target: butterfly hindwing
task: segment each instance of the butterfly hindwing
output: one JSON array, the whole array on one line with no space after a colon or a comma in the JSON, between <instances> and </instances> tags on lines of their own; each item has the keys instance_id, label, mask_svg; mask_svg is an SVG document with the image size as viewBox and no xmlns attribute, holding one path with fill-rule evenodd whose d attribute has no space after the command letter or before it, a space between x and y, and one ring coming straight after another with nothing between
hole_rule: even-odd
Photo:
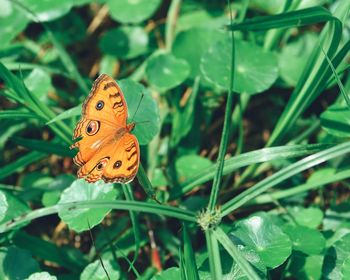
<instances>
[{"instance_id":1,"label":"butterfly hindwing","mask_svg":"<svg viewBox=\"0 0 350 280\"><path fill-rule=\"evenodd\" d=\"M97 153L85 164L78 170L78 177L84 178L89 182L94 182L102 178L106 182L115 182L126 183L131 181L136 176L140 160L139 144L136 137L130 133L126 133L117 141L112 141L104 145L103 149Z\"/></svg>"}]
</instances>

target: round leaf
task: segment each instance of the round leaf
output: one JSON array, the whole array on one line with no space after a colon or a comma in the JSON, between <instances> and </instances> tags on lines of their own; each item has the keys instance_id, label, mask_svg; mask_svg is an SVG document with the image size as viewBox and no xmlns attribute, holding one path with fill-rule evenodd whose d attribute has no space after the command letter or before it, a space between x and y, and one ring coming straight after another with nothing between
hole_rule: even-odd
<instances>
[{"instance_id":1,"label":"round leaf","mask_svg":"<svg viewBox=\"0 0 350 280\"><path fill-rule=\"evenodd\" d=\"M101 265L100 260L96 260L96 261L88 265L83 271L80 277L80 280L87 280L92 279L99 280L103 280L107 279L106 273ZM109 275L110 279L117 280L121 278L120 268L116 261L112 259L113 260L102 259L105 268Z\"/></svg>"},{"instance_id":2,"label":"round leaf","mask_svg":"<svg viewBox=\"0 0 350 280\"><path fill-rule=\"evenodd\" d=\"M177 174L179 181L184 181L184 180L189 178L197 173L203 169L213 165L213 164L209 159L196 155L187 155L179 158L175 163Z\"/></svg>"},{"instance_id":3,"label":"round leaf","mask_svg":"<svg viewBox=\"0 0 350 280\"><path fill-rule=\"evenodd\" d=\"M21 0L21 4L26 7L32 12L35 14L35 20L39 19L42 22L54 20L68 13L73 5L73 0L62 0L58 1L46 0L41 0L39 5L37 0ZM28 13L28 18L32 19L33 15Z\"/></svg>"},{"instance_id":4,"label":"round leaf","mask_svg":"<svg viewBox=\"0 0 350 280\"><path fill-rule=\"evenodd\" d=\"M7 211L5 212L5 216L2 220L1 222L4 223L13 219L19 216L24 215L32 210L21 200L17 197L8 192L4 191L0 191L6 196L7 205L8 203ZM17 227L22 227L26 225L27 223L28 222L21 224Z\"/></svg>"},{"instance_id":5,"label":"round leaf","mask_svg":"<svg viewBox=\"0 0 350 280\"><path fill-rule=\"evenodd\" d=\"M101 181L94 183L89 183L82 179L80 179L73 182L72 185L63 192L59 201L58 204L62 204L72 202L86 201L103 200L109 201L115 199L116 195L116 191L113 188L113 184L105 184ZM110 212L111 208L84 208L80 209L60 209L58 213L61 219L72 229L79 232L89 229L89 223L91 227L92 227L100 223L106 215Z\"/></svg>"},{"instance_id":6,"label":"round leaf","mask_svg":"<svg viewBox=\"0 0 350 280\"><path fill-rule=\"evenodd\" d=\"M148 60L146 68L146 73L148 81L154 86L159 89L165 91L169 89L177 86L180 84L188 77L190 69L188 64L185 60L176 58L171 54L160 53L153 56Z\"/></svg>"},{"instance_id":7,"label":"round leaf","mask_svg":"<svg viewBox=\"0 0 350 280\"><path fill-rule=\"evenodd\" d=\"M48 272L38 272L33 274L28 278L26 279L28 280L57 280L57 277L55 276L50 275Z\"/></svg>"},{"instance_id":8,"label":"round leaf","mask_svg":"<svg viewBox=\"0 0 350 280\"><path fill-rule=\"evenodd\" d=\"M280 75L282 79L286 82L288 86L295 86L298 80L302 73L301 69L304 69L306 63L314 48L317 43L318 35L315 33L306 33L305 35L300 37L296 40L288 44L281 49L281 53L278 56L278 62Z\"/></svg>"},{"instance_id":9,"label":"round leaf","mask_svg":"<svg viewBox=\"0 0 350 280\"><path fill-rule=\"evenodd\" d=\"M143 21L147 19L152 16L159 6L162 0L119 0L117 1L113 0L109 0L108 3L109 11L112 18L123 23L138 23Z\"/></svg>"},{"instance_id":10,"label":"round leaf","mask_svg":"<svg viewBox=\"0 0 350 280\"><path fill-rule=\"evenodd\" d=\"M316 228L322 223L323 217L323 213L319 208L313 207L308 208L298 207L293 207L295 208L290 208L290 211L292 215L293 215L295 220L299 225L311 228Z\"/></svg>"},{"instance_id":11,"label":"round leaf","mask_svg":"<svg viewBox=\"0 0 350 280\"><path fill-rule=\"evenodd\" d=\"M172 47L172 53L178 58L186 60L191 68L189 77L193 79L200 74L199 68L200 60L203 54L209 47L212 43L224 37L224 33L218 32L217 30L200 28L192 28L177 34Z\"/></svg>"},{"instance_id":12,"label":"round leaf","mask_svg":"<svg viewBox=\"0 0 350 280\"><path fill-rule=\"evenodd\" d=\"M331 106L326 110L326 111L322 113L320 119L322 128L328 132L328 133L338 137L349 137L350 135L350 119L349 108L345 105L340 105L336 104Z\"/></svg>"},{"instance_id":13,"label":"round leaf","mask_svg":"<svg viewBox=\"0 0 350 280\"><path fill-rule=\"evenodd\" d=\"M121 27L112 29L106 32L102 37L100 41L99 46L102 52L106 54L112 55L118 58L122 58L127 59L134 58L138 56L147 52L148 48L148 34L141 27L135 26L136 27L128 26L123 26ZM113 2L118 2L117 0Z\"/></svg>"},{"instance_id":14,"label":"round leaf","mask_svg":"<svg viewBox=\"0 0 350 280\"><path fill-rule=\"evenodd\" d=\"M294 250L300 251L306 254L312 255L320 254L325 247L326 243L325 239L322 234L318 231L304 226L295 226L288 224L283 227L284 232L289 236L292 241Z\"/></svg>"},{"instance_id":15,"label":"round leaf","mask_svg":"<svg viewBox=\"0 0 350 280\"><path fill-rule=\"evenodd\" d=\"M140 145L144 145L148 144L159 131L160 127L160 120L158 107L149 90L145 89L143 85L129 79L119 81L119 84L125 96L128 108L128 122L135 122L136 125L132 133L136 135Z\"/></svg>"},{"instance_id":16,"label":"round leaf","mask_svg":"<svg viewBox=\"0 0 350 280\"><path fill-rule=\"evenodd\" d=\"M242 93L255 94L266 90L271 87L278 77L278 70L276 57L273 53L265 51L259 47L250 43L236 40L235 47L235 69L233 89L237 92ZM225 90L229 89L230 81L232 43L229 37L214 43L202 57L200 67L205 78L218 88Z\"/></svg>"},{"instance_id":17,"label":"round leaf","mask_svg":"<svg viewBox=\"0 0 350 280\"><path fill-rule=\"evenodd\" d=\"M324 259L324 255L314 255L308 256L302 253L295 252L292 256L291 263L289 267L289 270L292 274L294 279L321 279L322 269L322 264Z\"/></svg>"},{"instance_id":18,"label":"round leaf","mask_svg":"<svg viewBox=\"0 0 350 280\"><path fill-rule=\"evenodd\" d=\"M14 246L7 247L9 248L3 247L0 248L0 279L24 279L26 278L35 272L39 271L39 266L36 260L33 259L29 251L18 248Z\"/></svg>"},{"instance_id":19,"label":"round leaf","mask_svg":"<svg viewBox=\"0 0 350 280\"><path fill-rule=\"evenodd\" d=\"M45 71L39 68L35 68L26 78L24 82L29 91L34 95L40 100L46 102L48 101L48 93L52 87L51 83L51 79L47 71Z\"/></svg>"},{"instance_id":20,"label":"round leaf","mask_svg":"<svg viewBox=\"0 0 350 280\"><path fill-rule=\"evenodd\" d=\"M6 0L0 1L1 8L0 21L0 48L6 47L19 33L25 29L29 21L21 12L19 12L11 2Z\"/></svg>"},{"instance_id":21,"label":"round leaf","mask_svg":"<svg viewBox=\"0 0 350 280\"><path fill-rule=\"evenodd\" d=\"M268 214L264 213L259 213L253 215L248 218L238 222L235 229L231 233L233 237L233 241L235 242L235 238L247 246L253 249L259 256L261 260L267 267L274 268L282 264L291 254L291 242L288 236L276 225L272 221Z\"/></svg>"}]
</instances>

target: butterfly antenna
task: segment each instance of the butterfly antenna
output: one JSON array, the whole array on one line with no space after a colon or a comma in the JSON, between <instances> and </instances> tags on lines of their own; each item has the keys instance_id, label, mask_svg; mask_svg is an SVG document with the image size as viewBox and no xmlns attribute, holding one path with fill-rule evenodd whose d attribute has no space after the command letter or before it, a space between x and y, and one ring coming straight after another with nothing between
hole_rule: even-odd
<instances>
[{"instance_id":1,"label":"butterfly antenna","mask_svg":"<svg viewBox=\"0 0 350 280\"><path fill-rule=\"evenodd\" d=\"M133 122L134 118L135 117L137 112L139 108L141 103L144 96L144 93L142 93L141 97L136 109L132 118L131 122Z\"/></svg>"},{"instance_id":2,"label":"butterfly antenna","mask_svg":"<svg viewBox=\"0 0 350 280\"><path fill-rule=\"evenodd\" d=\"M87 220L88 225L89 229L89 232L90 238L92 242L92 244L96 251L97 253L97 250L94 240L92 233L90 224L88 218ZM111 279L105 267L102 259L100 255L98 253L98 257L101 265L108 279L108 280L112 280Z\"/></svg>"}]
</instances>

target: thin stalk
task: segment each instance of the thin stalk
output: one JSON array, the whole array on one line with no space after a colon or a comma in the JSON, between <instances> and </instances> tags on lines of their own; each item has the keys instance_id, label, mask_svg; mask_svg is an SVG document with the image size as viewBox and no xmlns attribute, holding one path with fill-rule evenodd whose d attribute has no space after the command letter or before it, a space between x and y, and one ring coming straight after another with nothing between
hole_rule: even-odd
<instances>
[{"instance_id":1,"label":"thin stalk","mask_svg":"<svg viewBox=\"0 0 350 280\"><path fill-rule=\"evenodd\" d=\"M231 32L231 38L232 44L231 57L230 78L230 82L227 99L225 112L224 123L219 150L216 173L214 177L208 208L209 211L213 211L216 205L222 177L224 164L224 159L226 152L230 133L231 121L232 109L234 101L234 97L233 86L234 80L235 58L235 45L234 32ZM231 24L232 22L232 13L230 10ZM229 0L228 5L229 7Z\"/></svg>"},{"instance_id":2,"label":"thin stalk","mask_svg":"<svg viewBox=\"0 0 350 280\"><path fill-rule=\"evenodd\" d=\"M209 265L211 273L212 279L223 279L221 262L219 246L218 241L215 237L212 231L213 230L207 230L205 233L207 245L209 260Z\"/></svg>"},{"instance_id":3,"label":"thin stalk","mask_svg":"<svg viewBox=\"0 0 350 280\"><path fill-rule=\"evenodd\" d=\"M166 49L169 53L170 52L172 45L173 42L176 24L176 20L178 15L181 3L181 0L172 0L168 11L166 23L165 32L165 41Z\"/></svg>"}]
</instances>

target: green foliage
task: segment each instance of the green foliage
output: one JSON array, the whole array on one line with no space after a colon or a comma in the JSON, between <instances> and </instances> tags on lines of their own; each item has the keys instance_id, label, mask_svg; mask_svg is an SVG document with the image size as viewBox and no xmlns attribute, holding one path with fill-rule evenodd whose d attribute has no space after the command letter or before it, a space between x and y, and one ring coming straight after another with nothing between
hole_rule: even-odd
<instances>
[{"instance_id":1,"label":"green foliage","mask_svg":"<svg viewBox=\"0 0 350 280\"><path fill-rule=\"evenodd\" d=\"M66 189L62 194L60 199L58 205L72 202L102 200L113 200L116 196L116 190L114 190L112 184L103 184L99 181L92 184L80 179L73 182L71 186ZM67 210L62 210L58 213L61 219L71 228L78 232L84 231L100 223L107 213L111 210L110 208L90 209L83 209L75 210L73 205L73 207Z\"/></svg>"},{"instance_id":2,"label":"green foliage","mask_svg":"<svg viewBox=\"0 0 350 280\"><path fill-rule=\"evenodd\" d=\"M348 0L325 1L275 0L230 1L88 0L34 1L0 0L0 123L0 279L49 279L280 279L348 279L350 275L350 224L349 181L350 176L349 109L349 24L350 4ZM117 79L127 101L128 121L136 124L133 132L140 143L141 161L137 178L129 185L97 183L91 184L75 176L77 169L71 161L76 152L70 149L73 130L81 114L81 108L94 79L103 72Z\"/></svg>"}]
</instances>

